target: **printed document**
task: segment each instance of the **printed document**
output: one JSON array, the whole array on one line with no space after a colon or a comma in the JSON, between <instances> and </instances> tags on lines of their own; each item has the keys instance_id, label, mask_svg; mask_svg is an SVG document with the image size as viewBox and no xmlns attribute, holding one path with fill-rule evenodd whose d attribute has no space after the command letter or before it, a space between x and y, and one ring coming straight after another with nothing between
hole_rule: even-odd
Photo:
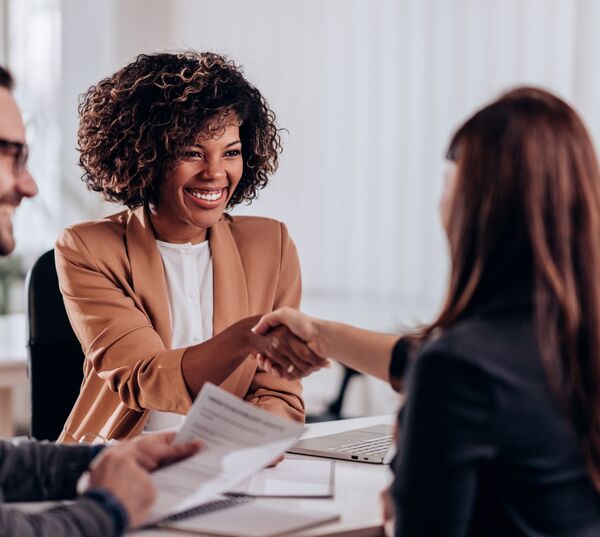
<instances>
[{"instance_id":1,"label":"printed document","mask_svg":"<svg viewBox=\"0 0 600 537\"><path fill-rule=\"evenodd\" d=\"M210 383L205 383L173 442L183 442L198 438L204 445L197 454L189 458L154 472L152 478L157 490L157 500L147 523L157 522L170 515L184 511L216 498L222 493L231 489L274 460L288 448L296 442L305 429L303 425L283 419L251 405Z\"/></svg>"}]
</instances>

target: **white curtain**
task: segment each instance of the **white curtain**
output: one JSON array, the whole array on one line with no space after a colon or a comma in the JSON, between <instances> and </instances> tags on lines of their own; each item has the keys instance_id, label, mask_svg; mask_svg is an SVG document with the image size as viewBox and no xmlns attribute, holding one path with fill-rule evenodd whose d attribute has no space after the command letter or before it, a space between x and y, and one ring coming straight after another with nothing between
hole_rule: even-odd
<instances>
[{"instance_id":1,"label":"white curtain","mask_svg":"<svg viewBox=\"0 0 600 537\"><path fill-rule=\"evenodd\" d=\"M22 109L27 129L27 136L31 151L30 168L38 183L39 195L33 200L24 200L15 217L16 252L22 256L30 263L40 253L53 244L59 226L62 203L61 188L61 166L60 155L61 135L57 104L59 100L61 83L61 19L60 0L4 0L4 26L3 30L4 54L3 62L11 69L16 81L15 96Z\"/></svg>"},{"instance_id":2,"label":"white curtain","mask_svg":"<svg viewBox=\"0 0 600 537\"><path fill-rule=\"evenodd\" d=\"M593 0L252 0L230 0L227 5L211 0L104 0L62 0L61 58L30 40L37 14L15 29L8 46L21 85L40 85L39 73L18 63L36 57L35 69L43 69L40 58L48 58L52 72L62 72L59 107L64 144L60 160L62 184L57 192L60 224L49 231L55 235L59 227L112 210L83 189L75 164L76 96L140 52L188 48L222 51L245 66L246 74L264 92L278 116L280 125L288 129L279 172L257 202L235 212L273 216L285 221L297 243L303 266L306 306L311 311L383 329L432 316L444 293L447 269L446 246L437 214L446 145L452 130L470 113L505 89L521 84L543 85L570 100L583 113L598 145L600 141L600 77L597 67L597 52L600 48L600 2ZM12 5L54 5L59 0L13 0ZM47 160L47 170L58 164ZM18 36L29 31L27 41ZM24 57L16 49L29 51Z\"/></svg>"},{"instance_id":3,"label":"white curtain","mask_svg":"<svg viewBox=\"0 0 600 537\"><path fill-rule=\"evenodd\" d=\"M258 202L240 212L271 215L287 222L299 246L304 274L306 304L310 310L384 329L432 317L440 302L446 285L447 263L445 242L437 214L441 190L446 144L454 128L474 110L508 88L522 84L542 85L570 100L583 112L596 140L600 143L600 91L596 56L599 46L600 3L592 0L330 0L306 2L232 2L225 18L218 3L185 1L171 3L170 45L221 50L245 65L247 73L268 96L280 119L281 125L289 129L280 172Z\"/></svg>"}]
</instances>

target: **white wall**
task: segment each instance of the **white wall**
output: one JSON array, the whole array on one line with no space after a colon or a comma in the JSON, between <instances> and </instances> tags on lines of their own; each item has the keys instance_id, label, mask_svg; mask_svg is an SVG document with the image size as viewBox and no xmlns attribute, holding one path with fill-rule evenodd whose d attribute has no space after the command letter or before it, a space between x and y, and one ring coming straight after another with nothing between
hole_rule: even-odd
<instances>
[{"instance_id":1,"label":"white wall","mask_svg":"<svg viewBox=\"0 0 600 537\"><path fill-rule=\"evenodd\" d=\"M0 0L0 62L4 65L6 62L6 47L7 41L6 22L6 11L7 9L6 4L6 0Z\"/></svg>"},{"instance_id":2,"label":"white wall","mask_svg":"<svg viewBox=\"0 0 600 537\"><path fill-rule=\"evenodd\" d=\"M18 77L20 98L28 115L55 124L56 130L43 133L50 149L31 162L43 192L38 201L21 209L17 229L22 249L49 248L60 227L116 210L84 189L76 163L77 96L142 52L191 48L224 52L243 65L247 75L264 93L287 131L280 170L257 202L236 212L267 215L286 221L298 245L304 273L305 310L383 330L431 318L443 294L447 268L445 243L436 211L442 186L443 156L451 132L467 115L505 89L518 84L542 85L569 99L583 114L599 147L600 139L600 72L597 68L597 53L600 49L600 2L593 0L232 0L225 3L209 0L0 0L7 5L10 34L0 36L7 45L5 55ZM41 81L30 73L36 61L44 63L48 78ZM312 401L318 397L322 386L306 383ZM49 39L40 44L40 23ZM40 213L46 226L40 233ZM52 13L60 9L59 22Z\"/></svg>"},{"instance_id":3,"label":"white wall","mask_svg":"<svg viewBox=\"0 0 600 537\"><path fill-rule=\"evenodd\" d=\"M600 77L595 56L600 47L600 2L589 0L279 0L231 0L226 4L205 0L1 0L9 6L8 56L19 80L18 91L29 117L40 118L38 125L56 122L56 131L40 133L51 141L34 144L34 163L43 195L20 213L17 229L22 247L45 248L62 226L115 210L84 189L76 163L77 95L142 52L191 48L224 52L244 66L247 75L266 95L286 132L280 170L257 202L236 212L270 215L286 221L298 245L303 265L307 307L349 320L384 327L430 317L444 292L447 264L444 240L436 212L442 184L443 156L450 133L467 114L508 87L525 83L545 86L571 100L583 112L596 141L600 141ZM54 74L45 80L50 89L31 71L37 60ZM39 225L39 213L45 213L45 232L34 241L27 225ZM51 37L39 43L40 26ZM58 143L59 153L39 148ZM58 23L52 10L61 12Z\"/></svg>"},{"instance_id":4,"label":"white wall","mask_svg":"<svg viewBox=\"0 0 600 537\"><path fill-rule=\"evenodd\" d=\"M226 4L203 0L138 0L118 1L64 0L61 111L64 141L62 156L70 199L80 200L63 210L63 224L113 209L97 203L78 181L75 163L76 96L91 84L123 65L138 53L188 47L226 53L244 66L248 77L265 93L287 133L279 172L257 202L237 212L269 215L286 221L299 247L309 305L360 321L373 321L373 312L361 313L374 300L386 313L385 324L417 320L407 312L415 310L420 318L431 316L443 293L447 265L444 241L437 215L445 146L451 132L466 115L504 89L519 84L543 85L574 101L585 114L596 139L600 141L600 83L595 70L595 54L599 46L600 3L589 0L327 0L296 2L289 0L231 0Z\"/></svg>"}]
</instances>

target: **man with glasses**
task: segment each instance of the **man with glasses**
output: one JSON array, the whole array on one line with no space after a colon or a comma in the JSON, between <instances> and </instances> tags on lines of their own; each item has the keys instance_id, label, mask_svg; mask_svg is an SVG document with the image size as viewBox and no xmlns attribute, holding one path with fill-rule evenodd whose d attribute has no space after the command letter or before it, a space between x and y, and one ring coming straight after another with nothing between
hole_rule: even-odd
<instances>
[{"instance_id":1,"label":"man with glasses","mask_svg":"<svg viewBox=\"0 0 600 537\"><path fill-rule=\"evenodd\" d=\"M0 535L70 537L118 536L129 528L135 528L142 523L154 500L155 492L149 472L161 466L195 453L200 446L196 443L172 445L173 434L151 435L112 447L81 445L64 445L26 440L0 440L0 502L73 499L72 503L37 513L26 513L0 505ZM15 210L23 198L31 198L37 194L37 187L27 167L28 149L25 140L25 129L19 109L12 94L13 80L9 72L0 66L0 255L8 255L14 249L15 243L12 230L12 219ZM85 470L89 472L86 489L80 496L76 492L76 483Z\"/></svg>"},{"instance_id":2,"label":"man with glasses","mask_svg":"<svg viewBox=\"0 0 600 537\"><path fill-rule=\"evenodd\" d=\"M25 140L25 130L20 112L11 93L12 85L12 79L10 73L3 69L0 72L0 256L8 255L14 248L15 244L12 229L12 219L16 208L22 199L32 197L37 194L37 188L33 179L27 168L28 149Z\"/></svg>"}]
</instances>

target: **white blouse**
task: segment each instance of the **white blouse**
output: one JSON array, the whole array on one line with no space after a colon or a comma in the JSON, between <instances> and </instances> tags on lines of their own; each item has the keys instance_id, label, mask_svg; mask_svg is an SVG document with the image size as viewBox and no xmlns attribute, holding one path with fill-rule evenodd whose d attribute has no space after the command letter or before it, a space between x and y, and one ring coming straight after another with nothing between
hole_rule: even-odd
<instances>
[{"instance_id":1,"label":"white blouse","mask_svg":"<svg viewBox=\"0 0 600 537\"><path fill-rule=\"evenodd\" d=\"M191 346L210 339L213 334L213 272L212 259L208 240L198 244L175 244L156 240L163 261L169 297L172 339L171 348L175 349ZM144 431L156 431L179 426L185 417L178 414L151 410Z\"/></svg>"}]
</instances>

